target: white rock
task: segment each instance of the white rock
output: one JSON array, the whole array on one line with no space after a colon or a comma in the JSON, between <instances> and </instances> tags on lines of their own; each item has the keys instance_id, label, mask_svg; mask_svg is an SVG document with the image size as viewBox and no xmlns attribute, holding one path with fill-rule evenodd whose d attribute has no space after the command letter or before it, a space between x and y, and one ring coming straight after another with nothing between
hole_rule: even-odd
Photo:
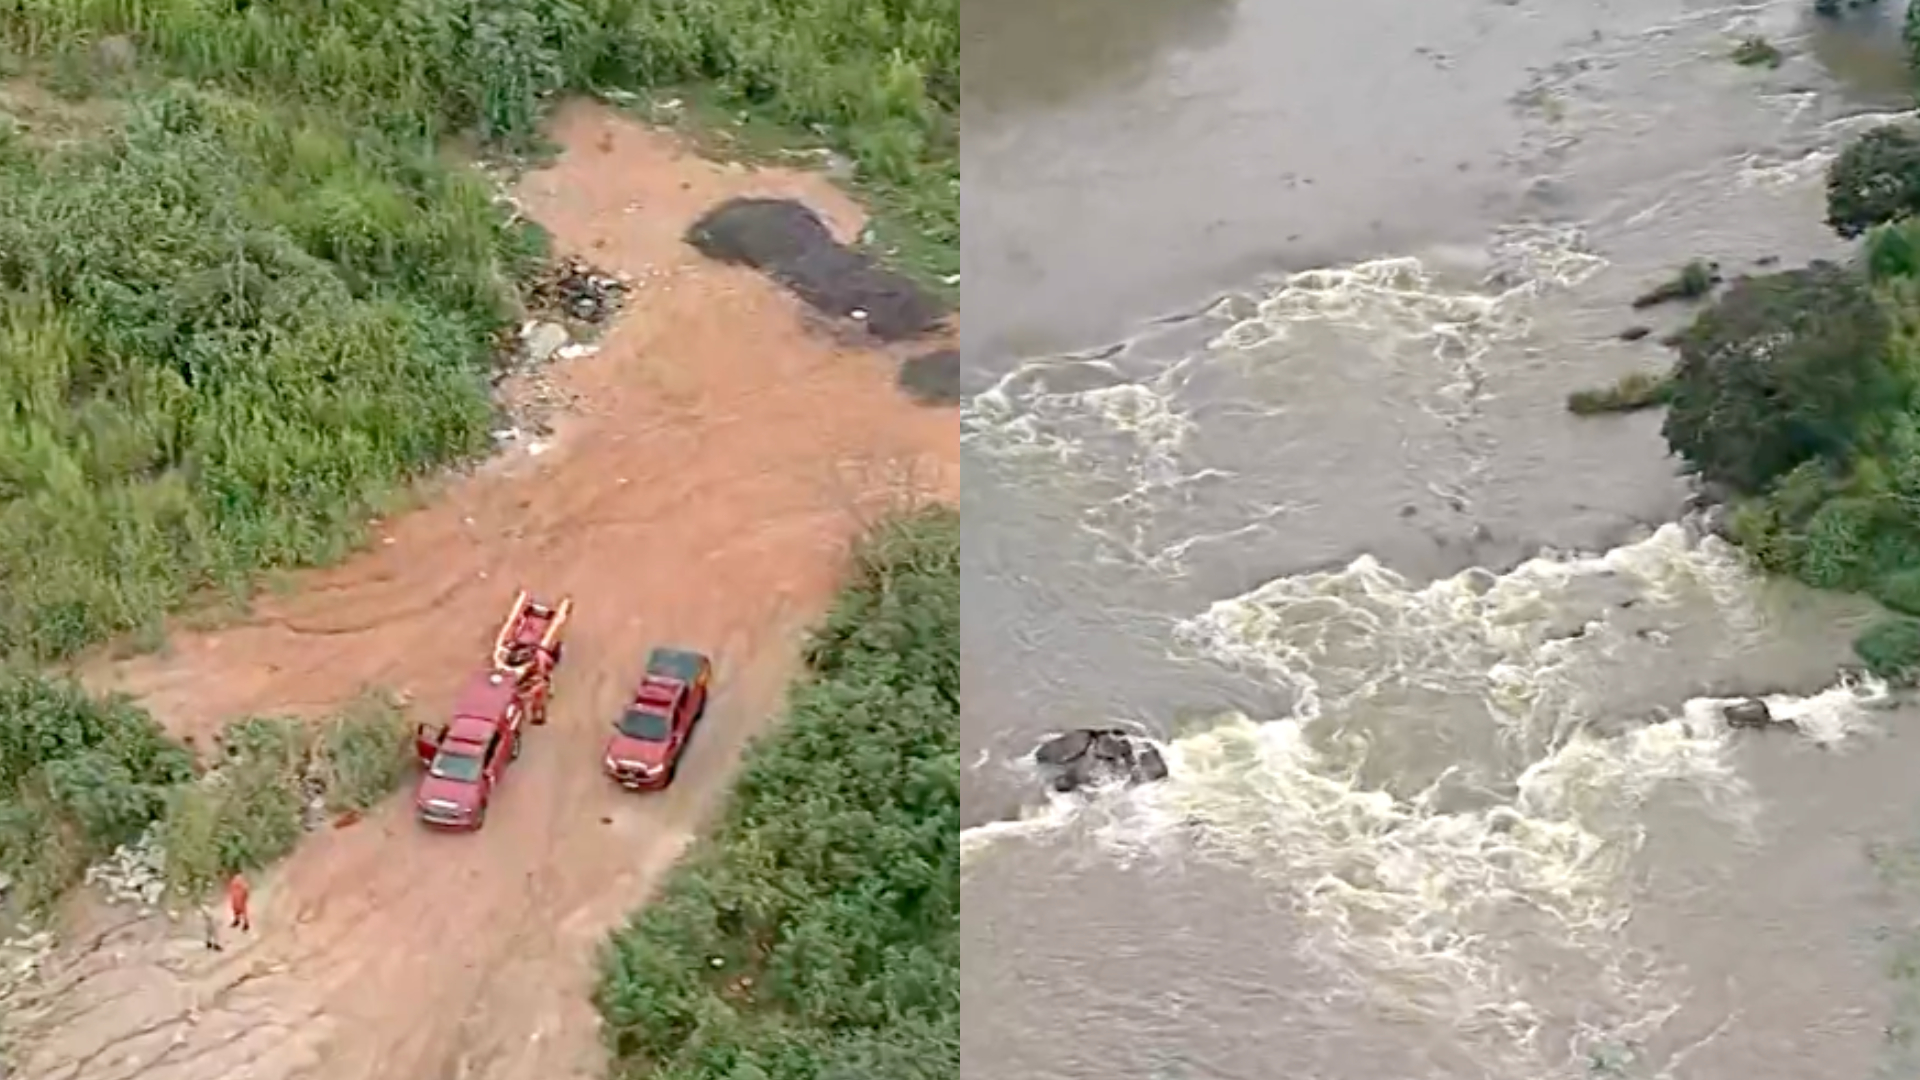
<instances>
[{"instance_id":1,"label":"white rock","mask_svg":"<svg viewBox=\"0 0 1920 1080\"><path fill-rule=\"evenodd\" d=\"M536 364L544 363L568 343L570 336L565 328L555 323L544 322L534 324L522 335L524 353L528 362Z\"/></svg>"}]
</instances>

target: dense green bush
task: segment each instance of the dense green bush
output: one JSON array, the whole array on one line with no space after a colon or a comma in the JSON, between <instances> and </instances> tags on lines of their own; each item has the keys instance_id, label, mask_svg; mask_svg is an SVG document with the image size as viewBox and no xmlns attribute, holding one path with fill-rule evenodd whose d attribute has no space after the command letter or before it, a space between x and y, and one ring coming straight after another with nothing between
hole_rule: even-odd
<instances>
[{"instance_id":1,"label":"dense green bush","mask_svg":"<svg viewBox=\"0 0 1920 1080\"><path fill-rule=\"evenodd\" d=\"M29 908L41 907L69 888L92 861L134 838L164 812L170 791L193 774L188 752L170 740L146 713L122 698L92 698L75 684L12 671L0 671L0 871L14 881L20 903Z\"/></svg>"},{"instance_id":2,"label":"dense green bush","mask_svg":"<svg viewBox=\"0 0 1920 1080\"><path fill-rule=\"evenodd\" d=\"M695 0L679 3L625 0L273 0L238 6L228 0L11 0L0 13L15 49L37 57L82 55L107 35L125 35L173 73L250 94L302 101L412 137L469 131L492 140L526 143L545 99L568 90L687 87L730 109L746 110L837 147L852 159L865 186L930 241L947 273L957 261L959 42L958 0Z\"/></svg>"},{"instance_id":3,"label":"dense green bush","mask_svg":"<svg viewBox=\"0 0 1920 1080\"><path fill-rule=\"evenodd\" d=\"M1920 674L1920 618L1897 616L1877 622L1855 640L1855 650L1873 673L1900 684L1912 684L1916 674Z\"/></svg>"},{"instance_id":4,"label":"dense green bush","mask_svg":"<svg viewBox=\"0 0 1920 1080\"><path fill-rule=\"evenodd\" d=\"M1827 223L1841 238L1854 239L1876 226L1906 218L1920 208L1920 136L1906 126L1889 124L1876 127L1853 140L1829 166L1826 179Z\"/></svg>"},{"instance_id":5,"label":"dense green bush","mask_svg":"<svg viewBox=\"0 0 1920 1080\"><path fill-rule=\"evenodd\" d=\"M1831 263L1815 263L1805 268L1738 280L1680 335L1670 405L1663 430L1670 445L1703 479L1748 493L1762 492L1776 478L1811 459L1844 460L1876 417L1898 411L1906 402L1911 382L1889 357L1893 326L1861 275Z\"/></svg>"},{"instance_id":6,"label":"dense green bush","mask_svg":"<svg viewBox=\"0 0 1920 1080\"><path fill-rule=\"evenodd\" d=\"M319 729L318 776L324 784L329 808L336 811L363 811L371 808L401 786L415 766L413 722L397 700L382 693L367 693L357 699Z\"/></svg>"},{"instance_id":7,"label":"dense green bush","mask_svg":"<svg viewBox=\"0 0 1920 1080\"><path fill-rule=\"evenodd\" d=\"M630 0L288 0L239 6L219 0L13 0L0 6L3 41L69 94L99 94L89 128L61 142L0 125L0 406L10 418L0 435L0 654L54 659L156 620L200 588L243 590L257 570L332 560L356 542L369 508L412 476L483 447L489 407L482 375L529 255L528 237L506 228L482 181L447 163L443 143L454 133L522 146L533 137L544 100L572 88L689 86L694 96L765 117L845 150L868 190L904 216L944 273L957 259L957 4L951 0L710 0L672 5Z\"/></svg>"},{"instance_id":8,"label":"dense green bush","mask_svg":"<svg viewBox=\"0 0 1920 1080\"><path fill-rule=\"evenodd\" d=\"M297 720L249 718L227 726L221 739L225 752L216 769L198 782L180 786L172 792L160 835L168 887L177 899L190 900L203 894L232 872L267 865L290 853L303 834L301 779L307 764L311 736Z\"/></svg>"},{"instance_id":9,"label":"dense green bush","mask_svg":"<svg viewBox=\"0 0 1920 1080\"><path fill-rule=\"evenodd\" d=\"M787 720L752 748L722 820L671 875L661 894L614 936L604 953L598 999L617 1076L678 1080L936 1080L958 1071L958 519L950 510L924 512L881 529L860 552L858 573L811 644L811 678L794 687Z\"/></svg>"},{"instance_id":10,"label":"dense green bush","mask_svg":"<svg viewBox=\"0 0 1920 1080\"><path fill-rule=\"evenodd\" d=\"M484 446L491 339L512 313L507 281L518 267L519 237L503 230L484 185L399 145L373 142L324 120L274 113L218 95L181 90L143 99L116 132L54 151L17 136L0 138L0 404L10 418L0 437L0 652L52 659L153 621L197 587L240 587L260 568L332 560L357 539L368 506L404 478Z\"/></svg>"}]
</instances>

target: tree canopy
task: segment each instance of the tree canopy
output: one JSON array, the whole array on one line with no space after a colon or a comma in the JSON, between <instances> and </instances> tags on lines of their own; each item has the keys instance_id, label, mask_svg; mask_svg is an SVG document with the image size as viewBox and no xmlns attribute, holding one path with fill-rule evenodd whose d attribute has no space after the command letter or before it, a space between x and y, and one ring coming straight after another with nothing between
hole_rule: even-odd
<instances>
[{"instance_id":1,"label":"tree canopy","mask_svg":"<svg viewBox=\"0 0 1920 1080\"><path fill-rule=\"evenodd\" d=\"M1803 268L1739 280L1680 335L1671 406L1663 430L1670 445L1701 478L1746 493L1759 493L1774 479L1815 458L1843 459L1878 411L1895 409L1904 403L1908 388L1887 360L1892 325L1860 275L1831 263L1817 262Z\"/></svg>"},{"instance_id":2,"label":"tree canopy","mask_svg":"<svg viewBox=\"0 0 1920 1080\"><path fill-rule=\"evenodd\" d=\"M1842 237L1852 240L1878 225L1902 219L1920 210L1920 136L1905 126L1889 124L1874 128L1850 143L1829 167L1827 175L1827 224Z\"/></svg>"}]
</instances>

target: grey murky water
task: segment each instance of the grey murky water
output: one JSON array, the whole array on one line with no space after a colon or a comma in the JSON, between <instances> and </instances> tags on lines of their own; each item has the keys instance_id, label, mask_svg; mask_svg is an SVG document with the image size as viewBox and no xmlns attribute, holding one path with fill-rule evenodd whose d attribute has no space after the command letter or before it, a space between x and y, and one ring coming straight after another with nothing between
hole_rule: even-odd
<instances>
[{"instance_id":1,"label":"grey murky water","mask_svg":"<svg viewBox=\"0 0 1920 1080\"><path fill-rule=\"evenodd\" d=\"M1895 1014L1874 929L1894 918L1864 850L1871 840L1912 834L1920 744L1870 688L1835 682L1860 606L1750 579L1733 553L1674 525L1685 498L1650 415L1574 423L1561 408L1566 391L1664 361L1656 345L1619 342L1631 297L1694 255L1735 269L1844 251L1819 225L1825 154L1875 111L1903 107L1893 11L1820 30L1798 2L1734 6L1670 0L1369 0L1315 9L1249 0L971 0L965 5L964 274L967 285L965 740L968 745L964 1074L971 1079L1194 1080L1633 1077L1717 1080L1895 1075L1883 1032ZM1018 761L1050 729L1118 719L1166 742L1175 778L1152 791L1044 802ZM1728 732L1711 697L1765 691L1802 731ZM1788 48L1780 70L1747 71L1725 57L1751 31Z\"/></svg>"}]
</instances>

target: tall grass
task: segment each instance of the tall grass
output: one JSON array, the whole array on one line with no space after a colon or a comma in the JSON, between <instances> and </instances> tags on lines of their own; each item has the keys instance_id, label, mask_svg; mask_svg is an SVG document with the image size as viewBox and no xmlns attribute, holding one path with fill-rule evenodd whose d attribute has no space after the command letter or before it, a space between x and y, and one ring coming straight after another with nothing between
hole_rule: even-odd
<instances>
[{"instance_id":1,"label":"tall grass","mask_svg":"<svg viewBox=\"0 0 1920 1080\"><path fill-rule=\"evenodd\" d=\"M175 74L254 96L305 102L370 121L392 134L430 137L470 131L484 139L523 143L533 138L543 101L566 90L696 88L724 104L823 139L853 159L860 182L954 262L958 215L959 10L956 0L356 0L261 0L237 12L230 0L14 0L3 7L9 42L28 56L53 58L85 50L105 36L126 35Z\"/></svg>"},{"instance_id":2,"label":"tall grass","mask_svg":"<svg viewBox=\"0 0 1920 1080\"><path fill-rule=\"evenodd\" d=\"M333 560L355 544L368 509L408 478L483 447L488 408L483 374L530 251L528 238L505 229L484 185L446 160L447 140L464 135L523 149L536 139L543 104L570 89L691 87L701 96L840 147L934 272L957 267L957 5L951 0L262 0L237 11L230 0L8 0L0 3L0 40L32 70L56 72L67 95L99 94L118 105L91 137L54 144L38 131L0 129L0 656L59 659L126 630L144 630L199 589L242 590L258 570Z\"/></svg>"},{"instance_id":3,"label":"tall grass","mask_svg":"<svg viewBox=\"0 0 1920 1080\"><path fill-rule=\"evenodd\" d=\"M147 625L198 587L241 587L255 570L334 559L356 540L366 509L401 479L483 446L490 342L511 314L517 238L503 229L483 185L406 143L374 141L318 114L271 110L217 93L169 90L140 100L113 133L50 151L15 133L0 135L0 527L0 651L47 660L68 655L109 635Z\"/></svg>"}]
</instances>

